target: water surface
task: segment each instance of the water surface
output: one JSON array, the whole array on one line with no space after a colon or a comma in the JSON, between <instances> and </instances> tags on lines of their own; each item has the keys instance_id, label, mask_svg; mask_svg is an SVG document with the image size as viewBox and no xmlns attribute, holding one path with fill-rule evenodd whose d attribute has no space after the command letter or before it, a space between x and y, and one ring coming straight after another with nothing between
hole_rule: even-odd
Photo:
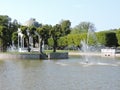
<instances>
[{"instance_id":1,"label":"water surface","mask_svg":"<svg viewBox=\"0 0 120 90\"><path fill-rule=\"evenodd\" d=\"M89 58L89 63L87 64L84 62L84 58L76 57L70 57L69 59L59 60L0 60L0 90L120 90L120 59L118 58L111 58L95 57Z\"/></svg>"}]
</instances>

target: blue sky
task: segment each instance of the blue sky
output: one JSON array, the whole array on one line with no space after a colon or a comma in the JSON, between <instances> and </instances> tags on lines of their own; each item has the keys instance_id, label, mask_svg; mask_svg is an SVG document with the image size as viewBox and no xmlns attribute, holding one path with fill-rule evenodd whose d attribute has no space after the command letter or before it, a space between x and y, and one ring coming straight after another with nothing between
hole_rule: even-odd
<instances>
[{"instance_id":1,"label":"blue sky","mask_svg":"<svg viewBox=\"0 0 120 90\"><path fill-rule=\"evenodd\" d=\"M87 21L91 22L96 25L95 26L97 31L104 30L112 29L116 28L120 28L120 0L0 0L0 15L7 15L13 19L17 19L19 21L17 22L23 23L29 19L32 18L36 18L36 22L37 21L44 24L49 24L54 25L58 23L63 19L64 20L69 19L71 22L73 27L77 25L81 22L83 21Z\"/></svg>"}]
</instances>

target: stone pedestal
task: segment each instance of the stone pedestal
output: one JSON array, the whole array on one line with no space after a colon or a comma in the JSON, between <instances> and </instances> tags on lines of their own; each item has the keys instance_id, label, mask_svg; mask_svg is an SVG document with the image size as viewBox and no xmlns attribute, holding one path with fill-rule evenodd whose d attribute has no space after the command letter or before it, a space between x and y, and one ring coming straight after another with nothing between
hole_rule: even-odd
<instances>
[{"instance_id":1,"label":"stone pedestal","mask_svg":"<svg viewBox=\"0 0 120 90\"><path fill-rule=\"evenodd\" d=\"M63 52L65 53L61 52L63 53L57 52L52 52L54 53L49 53L48 55L48 59L68 59L68 52Z\"/></svg>"}]
</instances>

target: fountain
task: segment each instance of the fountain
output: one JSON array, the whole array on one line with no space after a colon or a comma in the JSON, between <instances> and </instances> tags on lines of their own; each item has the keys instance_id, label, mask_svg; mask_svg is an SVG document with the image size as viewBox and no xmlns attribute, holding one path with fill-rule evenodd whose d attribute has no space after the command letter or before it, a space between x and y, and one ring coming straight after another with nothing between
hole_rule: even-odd
<instances>
[{"instance_id":1,"label":"fountain","mask_svg":"<svg viewBox=\"0 0 120 90\"><path fill-rule=\"evenodd\" d=\"M105 62L100 62L103 60L99 59L98 58L101 58L102 58L103 53L106 57L107 56L114 56L116 51L114 50L116 49L109 49L111 48L106 49L102 49L100 48L98 43L97 40L97 39L93 30L92 29L88 29L87 38L86 40L82 40L81 42L82 48L81 49L84 54L82 57L84 58L81 60L85 60L79 63L81 65L89 66L93 65L97 65L98 67L98 65L102 66L100 65L105 66L103 65L108 66L119 66L119 65L111 63ZM91 38L94 40L95 44L95 45L90 46L89 44L89 40ZM97 54L101 57L97 57L97 60L95 56L95 54L99 51L100 52L101 50L101 54ZM114 59L116 58L114 57L112 58ZM111 58L113 57L109 57Z\"/></svg>"},{"instance_id":2,"label":"fountain","mask_svg":"<svg viewBox=\"0 0 120 90\"><path fill-rule=\"evenodd\" d=\"M89 49L88 44L86 44L85 40L82 40L81 43L82 47L82 51L87 55L84 55L85 61L85 63L88 63L88 54L86 53L89 53Z\"/></svg>"},{"instance_id":3,"label":"fountain","mask_svg":"<svg viewBox=\"0 0 120 90\"><path fill-rule=\"evenodd\" d=\"M18 59L16 60L11 59L11 56L9 56L5 54L0 54L0 58L2 57L6 60L0 60L0 89L3 90L9 90L7 89L14 90L120 90L120 77L119 79L120 73L120 58L115 58L97 57L93 57L90 55L88 54L91 53L93 51L97 51L95 47L93 47L89 46L89 40L90 33L88 33L87 36L87 40L85 40L81 41L82 48L83 52L87 55L84 55L84 58L76 57L70 57L68 61L68 59L64 59L54 60L53 59L49 60L35 60L36 56L32 54L28 54L29 56L28 57L34 60L27 60L29 58L26 58L26 60L22 60L20 58L19 62ZM24 46L20 44L18 44L21 46ZM21 33L20 36L21 37L22 37ZM26 54L23 55L27 56ZM22 41L21 39L20 42ZM38 57L39 59L39 54ZM83 61L84 59L84 63ZM95 59L95 63L94 61Z\"/></svg>"},{"instance_id":4,"label":"fountain","mask_svg":"<svg viewBox=\"0 0 120 90\"><path fill-rule=\"evenodd\" d=\"M85 63L88 63L90 61L88 60L90 56L89 54L92 52L96 52L97 51L96 46L97 48L98 44L96 36L94 30L89 28L87 34L87 39L85 41L85 39L81 41L81 47L82 45L81 49L83 53L85 53L84 57L85 59ZM89 46L89 41L90 37L95 43L95 44L91 46Z\"/></svg>"}]
</instances>

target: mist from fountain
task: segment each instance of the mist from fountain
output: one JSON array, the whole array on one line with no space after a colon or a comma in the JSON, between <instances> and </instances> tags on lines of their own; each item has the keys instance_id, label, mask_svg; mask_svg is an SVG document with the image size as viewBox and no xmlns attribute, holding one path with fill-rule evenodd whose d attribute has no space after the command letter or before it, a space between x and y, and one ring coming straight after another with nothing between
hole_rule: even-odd
<instances>
[{"instance_id":1,"label":"mist from fountain","mask_svg":"<svg viewBox=\"0 0 120 90\"><path fill-rule=\"evenodd\" d=\"M88 55L92 52L94 52L99 51L97 49L98 45L97 38L93 29L92 28L90 29L89 27L87 34L87 38L85 41L85 39L80 42L82 43L80 43L82 47L81 48L82 52L86 54L83 56L85 60L85 63L89 63L89 61L90 55ZM92 39L94 43L94 45L90 46L89 44L89 40Z\"/></svg>"}]
</instances>

